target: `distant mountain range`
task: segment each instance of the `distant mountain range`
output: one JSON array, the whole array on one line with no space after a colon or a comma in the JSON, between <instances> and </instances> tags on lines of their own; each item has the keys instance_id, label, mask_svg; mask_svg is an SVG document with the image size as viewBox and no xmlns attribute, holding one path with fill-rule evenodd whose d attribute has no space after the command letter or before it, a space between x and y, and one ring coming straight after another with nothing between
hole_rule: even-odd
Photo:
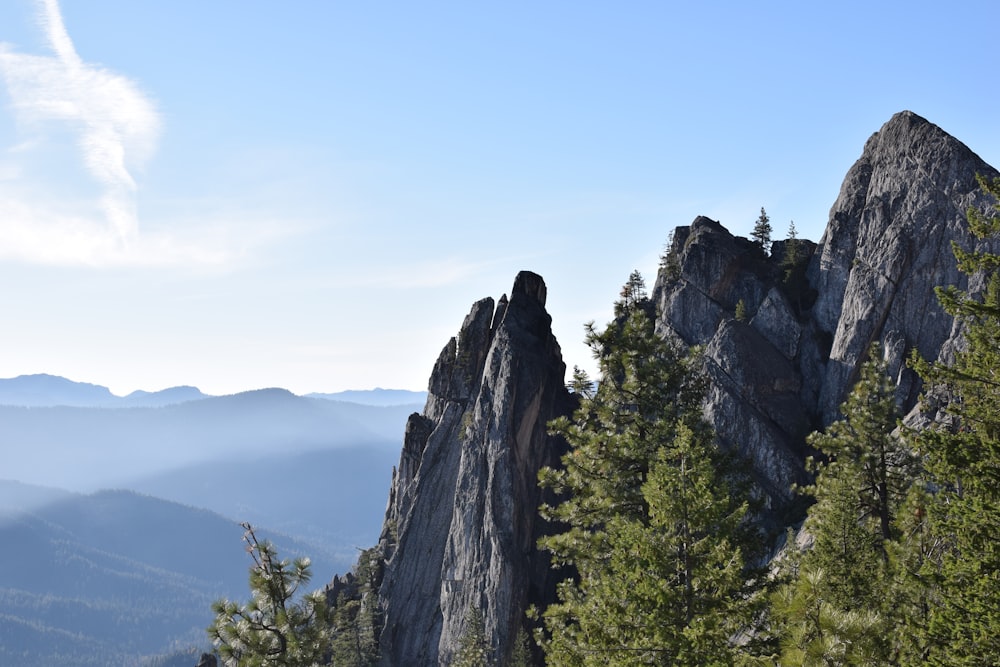
<instances>
[{"instance_id":1,"label":"distant mountain range","mask_svg":"<svg viewBox=\"0 0 1000 667\"><path fill-rule=\"evenodd\" d=\"M296 396L284 390L271 389L197 400L154 408L36 407L0 406L0 451L4 459L1 475L24 483L85 493L111 488L132 490L195 507L202 507L240 521L245 520L303 538L315 553L322 553L344 571L354 562L356 547L376 540L407 417L421 405L375 406ZM36 500L39 505L52 499L42 494Z\"/></svg>"},{"instance_id":2,"label":"distant mountain range","mask_svg":"<svg viewBox=\"0 0 1000 667\"><path fill-rule=\"evenodd\" d=\"M91 491L111 486L129 488L133 480L212 461L250 460L279 454L286 456L300 452L362 446L385 447L395 451L401 441L407 416L423 405L373 406L296 396L282 389L267 389L220 397L210 397L161 407L105 408L61 406L31 407L0 405L0 449L4 456L3 475L21 481L79 491Z\"/></svg>"},{"instance_id":3,"label":"distant mountain range","mask_svg":"<svg viewBox=\"0 0 1000 667\"><path fill-rule=\"evenodd\" d=\"M366 548L377 541L385 509L392 468L398 461L401 436L393 446L362 446L315 450L287 454L282 452L245 459L233 458L229 460L165 471L131 482L129 488L158 497L212 510L228 517L279 530L295 537L308 546L310 554L320 555L337 566L337 572L346 572L356 560L359 548Z\"/></svg>"},{"instance_id":4,"label":"distant mountain range","mask_svg":"<svg viewBox=\"0 0 1000 667\"><path fill-rule=\"evenodd\" d=\"M307 393L306 397L348 402L367 405L384 406L409 405L418 404L422 406L426 402L427 392L417 392L406 390L400 390L376 388L372 390L351 390L332 393Z\"/></svg>"},{"instance_id":5,"label":"distant mountain range","mask_svg":"<svg viewBox=\"0 0 1000 667\"><path fill-rule=\"evenodd\" d=\"M192 386L177 386L153 392L138 390L123 397L114 395L107 387L89 383L72 381L64 377L46 374L31 374L0 380L0 405L28 407L54 407L58 406L115 408L128 407L161 407L185 402L213 398ZM353 390L331 393L310 393L306 397L378 406L412 405L425 403L426 392L377 388L372 390Z\"/></svg>"},{"instance_id":6,"label":"distant mountain range","mask_svg":"<svg viewBox=\"0 0 1000 667\"><path fill-rule=\"evenodd\" d=\"M214 513L126 491L105 491L85 496L6 481L0 483L0 589L0 665L35 664L76 666L139 664L138 657L169 653L179 646L207 646L204 629L212 620L211 602L220 597L245 600L249 597L247 575L250 562L241 540L243 530L236 522ZM339 567L300 541L264 530L259 533L276 544L281 557L311 556L315 586L320 587Z\"/></svg>"},{"instance_id":7,"label":"distant mountain range","mask_svg":"<svg viewBox=\"0 0 1000 667\"><path fill-rule=\"evenodd\" d=\"M116 397L107 388L50 375L30 375L0 381L0 476L16 481L0 481L0 629L0 665L28 663L54 665L138 665L136 658L204 644L212 600L222 595L246 599L248 559L240 543L240 520L280 533L273 537L283 556L309 555L314 561L314 587L349 569L360 548L375 543L408 415L423 408L426 393L382 389L299 396L282 389L265 389L224 396L208 396L192 386Z\"/></svg>"}]
</instances>

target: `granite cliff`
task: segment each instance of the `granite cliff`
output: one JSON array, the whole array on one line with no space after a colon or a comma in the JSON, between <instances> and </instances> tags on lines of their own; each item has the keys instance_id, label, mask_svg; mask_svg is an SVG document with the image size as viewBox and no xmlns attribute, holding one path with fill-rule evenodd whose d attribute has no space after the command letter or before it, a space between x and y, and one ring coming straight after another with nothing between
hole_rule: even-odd
<instances>
[{"instance_id":1,"label":"granite cliff","mask_svg":"<svg viewBox=\"0 0 1000 667\"><path fill-rule=\"evenodd\" d=\"M475 303L458 333L443 349L430 376L428 401L422 414L412 414L407 425L402 454L394 476L380 546L386 564L378 595L383 625L380 641L382 665L447 665L464 631L471 608L484 613L485 629L497 656L508 656L528 605L544 602L553 585L547 559L534 548L543 525L536 512L541 498L536 478L540 466L557 464L563 445L547 434L547 422L573 407L564 385L565 367L545 309L546 287L541 277L524 271L517 276L509 298L485 299Z\"/></svg>"},{"instance_id":2,"label":"granite cliff","mask_svg":"<svg viewBox=\"0 0 1000 667\"><path fill-rule=\"evenodd\" d=\"M776 533L799 516L791 486L808 480L804 465L806 434L837 419L838 409L873 341L881 343L895 381L899 406L905 411L914 407L921 387L904 362L913 349L934 360L961 343L961 333L935 301L934 286L952 284L974 289L956 269L950 243L973 245L964 217L968 206L987 206L978 191L975 174L993 177L998 173L959 141L910 111L897 114L871 137L845 179L821 241L776 241L769 253L704 216L675 231L653 288L658 333L703 347L710 386L704 409L721 443L748 458L766 507L761 520ZM376 589L382 629L379 645L383 665L448 665L472 607L483 610L486 634L502 665L528 605L550 601L554 576L534 543L544 527L536 515L540 497L535 479L540 466L556 464L564 446L546 434L546 422L572 410L572 398L563 387L565 368L545 310L545 286L539 275L519 273L509 299L478 301L434 365L425 411L409 418L378 551L383 565Z\"/></svg>"},{"instance_id":3,"label":"granite cliff","mask_svg":"<svg viewBox=\"0 0 1000 667\"><path fill-rule=\"evenodd\" d=\"M998 173L958 140L913 112L900 112L868 140L861 155L846 176L819 244L798 242L797 274L786 262L787 241L775 243L768 258L751 241L733 236L717 222L699 216L690 226L677 229L654 288L659 332L705 348L707 368L712 381L706 411L723 444L736 448L751 461L778 525L794 499L790 484L807 481L803 465L804 435L833 421L872 343L879 342L898 388L897 402L904 413L915 406L920 388L917 376L904 364L913 349L933 361L960 341L951 319L936 302L934 287L955 284L966 290L968 281L957 271L951 243L971 247L974 241L966 225L968 206L987 207L976 182L976 173L991 178ZM736 320L736 307L741 301L746 321Z\"/></svg>"}]
</instances>

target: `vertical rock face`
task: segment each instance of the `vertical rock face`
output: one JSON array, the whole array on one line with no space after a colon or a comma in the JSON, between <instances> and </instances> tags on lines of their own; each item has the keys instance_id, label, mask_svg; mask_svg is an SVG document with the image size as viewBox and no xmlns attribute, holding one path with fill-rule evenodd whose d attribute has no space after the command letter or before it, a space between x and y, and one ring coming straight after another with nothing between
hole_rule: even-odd
<instances>
[{"instance_id":1,"label":"vertical rock face","mask_svg":"<svg viewBox=\"0 0 1000 667\"><path fill-rule=\"evenodd\" d=\"M562 446L547 434L546 422L571 410L571 400L564 386L565 367L545 309L546 288L540 276L523 271L517 277L509 300L483 299L474 305L457 336L445 346L433 370L424 414L410 416L399 466L395 473L380 546L386 559L379 597L383 620L380 648L383 665L448 665L465 628L470 608L483 611L487 636L500 660L509 654L526 608L549 588L547 563L534 548L541 526L536 514L541 495L536 480L539 467L557 463Z\"/></svg>"},{"instance_id":2,"label":"vertical rock face","mask_svg":"<svg viewBox=\"0 0 1000 667\"><path fill-rule=\"evenodd\" d=\"M918 400L918 380L904 365L912 349L932 360L954 343L953 321L937 304L934 287L952 284L967 288L967 280L956 270L951 244L974 245L965 220L968 206L986 207L975 178L977 173L990 178L998 173L955 138L912 112L898 113L868 140L861 156L846 177L819 245L799 244L809 266L804 276L790 282L780 266L788 243L776 244L770 259L711 220L701 217L677 231L653 293L660 313L658 331L704 346L711 387L706 409L722 440L751 459L759 482L775 510L792 501L791 484L804 481L802 438L810 430L833 422L872 342L880 342L897 385L900 408L907 411ZM742 302L748 322L735 321L736 303Z\"/></svg>"},{"instance_id":3,"label":"vertical rock face","mask_svg":"<svg viewBox=\"0 0 1000 667\"><path fill-rule=\"evenodd\" d=\"M832 338L828 361L819 387L817 408L825 424L833 420L866 350L876 340L888 351L900 390L900 403L908 407L916 400L916 381L902 365L913 348L927 358L935 360L952 330L952 319L939 307L933 291L934 286L958 284L966 288L966 278L957 271L951 245L954 241L967 248L974 244L965 220L968 206L985 206L975 177L977 173L993 178L998 173L960 142L916 114L905 112L896 115L868 141L861 157L850 170L830 214L830 220L809 273L819 293L813 316L815 329Z\"/></svg>"},{"instance_id":4,"label":"vertical rock face","mask_svg":"<svg viewBox=\"0 0 1000 667\"><path fill-rule=\"evenodd\" d=\"M998 173L953 137L915 114L903 111L870 138L844 182L819 245L806 241L774 243L770 255L705 217L677 230L653 291L659 334L704 347L710 390L704 407L723 444L747 456L770 512L763 517L780 529L794 503L792 484L808 481L803 465L805 434L834 420L872 342L880 341L897 385L901 409L913 407L920 387L903 362L913 349L934 360L958 344L960 333L935 301L934 287L951 284L976 291L956 269L950 243L972 246L964 214L969 205L986 208L974 176L995 177ZM487 636L501 665L507 656L528 603L550 601L552 582L546 559L534 548L539 534L537 470L557 463L563 446L547 435L546 422L573 409L563 384L565 368L545 310L545 286L539 275L519 273L509 299L478 301L434 365L425 412L410 417L391 491L379 549L384 561L378 595L382 616L380 651L383 665L448 665L472 608L482 609Z\"/></svg>"},{"instance_id":5,"label":"vertical rock face","mask_svg":"<svg viewBox=\"0 0 1000 667\"><path fill-rule=\"evenodd\" d=\"M749 240L733 236L717 222L700 216L689 226L676 229L666 264L658 276L652 295L658 310L657 332L679 338L686 344L704 346L707 373L711 381L705 408L721 442L753 462L758 484L772 506L781 507L793 500L791 485L806 481L799 444L809 429L809 417L800 399L802 379L796 366L803 333L798 293L783 287L784 246L775 244L771 258ZM800 240L797 254L801 265L814 250L814 244ZM736 320L737 304L741 304L745 322Z\"/></svg>"}]
</instances>

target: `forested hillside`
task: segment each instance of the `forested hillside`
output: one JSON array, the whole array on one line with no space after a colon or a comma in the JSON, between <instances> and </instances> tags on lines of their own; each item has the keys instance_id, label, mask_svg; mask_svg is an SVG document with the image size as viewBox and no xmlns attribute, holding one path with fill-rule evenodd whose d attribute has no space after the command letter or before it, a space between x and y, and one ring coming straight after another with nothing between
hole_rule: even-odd
<instances>
[{"instance_id":1,"label":"forested hillside","mask_svg":"<svg viewBox=\"0 0 1000 667\"><path fill-rule=\"evenodd\" d=\"M40 664L69 667L139 664L140 658L207 643L204 630L211 618L210 603L220 596L237 597L245 588L248 562L241 547L241 527L235 522L213 513L125 491L107 491L89 495L67 494L0 481L0 542L4 545L0 560L0 665ZM286 553L302 555L315 550L291 537L266 532ZM320 554L313 554L317 572L336 572L335 565Z\"/></svg>"}]
</instances>

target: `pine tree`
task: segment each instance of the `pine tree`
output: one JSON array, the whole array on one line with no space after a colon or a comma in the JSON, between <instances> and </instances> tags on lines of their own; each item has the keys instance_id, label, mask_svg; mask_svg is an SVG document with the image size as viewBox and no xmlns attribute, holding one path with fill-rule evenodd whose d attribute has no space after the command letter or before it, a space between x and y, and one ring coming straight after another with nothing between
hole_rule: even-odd
<instances>
[{"instance_id":1,"label":"pine tree","mask_svg":"<svg viewBox=\"0 0 1000 667\"><path fill-rule=\"evenodd\" d=\"M644 278L638 270L633 270L630 275L628 280L623 287L620 293L620 300L616 304L616 315L620 315L623 313L648 300Z\"/></svg>"},{"instance_id":2,"label":"pine tree","mask_svg":"<svg viewBox=\"0 0 1000 667\"><path fill-rule=\"evenodd\" d=\"M807 667L832 665L880 665L889 664L880 634L884 626L882 617L870 608L860 607L846 610L830 602L827 597L829 589L826 572L820 567L807 567L799 571L791 583L781 589L775 597L773 613L778 618L786 620L782 629L780 665L784 667Z\"/></svg>"},{"instance_id":3,"label":"pine tree","mask_svg":"<svg viewBox=\"0 0 1000 667\"><path fill-rule=\"evenodd\" d=\"M783 278L782 283L783 291L797 311L801 311L805 305L810 288L805 274L808 266L807 258L803 250L803 245L798 236L794 221L790 221L784 248L784 255L781 261L781 265L783 269Z\"/></svg>"},{"instance_id":4,"label":"pine tree","mask_svg":"<svg viewBox=\"0 0 1000 667\"><path fill-rule=\"evenodd\" d=\"M931 610L937 606L938 589L932 585L941 559L943 542L932 530L927 509L933 498L924 483L914 483L899 514L899 539L889 544L891 581L889 593L892 628L893 654L899 665L925 665L927 661Z\"/></svg>"},{"instance_id":5,"label":"pine tree","mask_svg":"<svg viewBox=\"0 0 1000 667\"><path fill-rule=\"evenodd\" d=\"M783 629L783 664L810 664L818 656L841 665L854 652L887 664L893 651L891 628L897 617L892 607L885 605L895 582L890 558L899 530L898 516L915 477L914 460L907 447L894 433L898 418L893 384L888 379L878 344L872 346L871 359L862 366L860 379L840 408L845 418L831 425L824 433L814 433L807 441L827 458L822 464L810 458L810 467L817 475L815 484L804 490L817 500L809 510L805 528L814 538L813 548L797 559L795 576L776 599L776 615Z\"/></svg>"},{"instance_id":6,"label":"pine tree","mask_svg":"<svg viewBox=\"0 0 1000 667\"><path fill-rule=\"evenodd\" d=\"M336 603L333 611L331 644L333 664L339 667L366 667L376 664L378 657L376 630L378 623L376 616L377 603L376 596L376 568L380 555L377 549L372 548L361 552L353 571L353 577L356 587L353 591L342 593Z\"/></svg>"},{"instance_id":7,"label":"pine tree","mask_svg":"<svg viewBox=\"0 0 1000 667\"><path fill-rule=\"evenodd\" d=\"M952 286L937 291L944 309L964 325L965 349L957 353L954 365L930 364L917 360L916 366L927 384L946 391L952 424L925 432L920 441L935 493L927 506L931 530L943 543L940 560L924 562L923 573L935 603L930 606L925 639L927 663L941 665L1000 664L1000 464L1000 272L1000 255L984 251L966 251L954 244L959 270L982 279L985 289L981 296L965 293ZM980 178L981 188L995 200L992 215L985 215L972 208L968 213L970 228L979 239L996 239L1000 233L1000 177L991 181Z\"/></svg>"},{"instance_id":8,"label":"pine tree","mask_svg":"<svg viewBox=\"0 0 1000 667\"><path fill-rule=\"evenodd\" d=\"M538 635L549 665L707 664L731 661L736 651L730 639L750 622L756 600L745 569L749 555L744 527L748 506L724 474L724 462L699 411L705 385L695 357L654 334L648 299L616 304L617 319L600 335L589 324L587 340L599 362L601 380L595 393L581 396L581 405L571 419L558 419L550 427L572 445L560 469L544 469L539 478L565 498L558 506L543 506L542 515L567 527L565 531L541 541L556 563L574 566L579 576L559 584L559 601L543 612L547 634Z\"/></svg>"},{"instance_id":9,"label":"pine tree","mask_svg":"<svg viewBox=\"0 0 1000 667\"><path fill-rule=\"evenodd\" d=\"M530 667L534 664L531 651L530 636L523 627L519 627L515 639L514 645L508 667Z\"/></svg>"},{"instance_id":10,"label":"pine tree","mask_svg":"<svg viewBox=\"0 0 1000 667\"><path fill-rule=\"evenodd\" d=\"M486 636L484 620L482 612L478 607L472 607L469 611L466 618L466 628L459 640L459 645L454 658L451 663L452 667L490 667L493 663L490 658L491 650Z\"/></svg>"},{"instance_id":11,"label":"pine tree","mask_svg":"<svg viewBox=\"0 0 1000 667\"><path fill-rule=\"evenodd\" d=\"M817 497L821 498L825 481L839 477L848 482L850 491L856 498L860 521L872 523L878 549L885 555L884 543L894 537L894 522L896 511L906 496L915 476L915 461L907 445L895 434L899 416L895 399L895 388L887 374L887 366L882 358L881 347L875 342L869 351L870 360L862 365L859 381L840 408L845 418L834 423L823 433L814 433L808 443L835 462L822 471L816 485Z\"/></svg>"},{"instance_id":12,"label":"pine tree","mask_svg":"<svg viewBox=\"0 0 1000 667\"><path fill-rule=\"evenodd\" d=\"M324 595L320 592L306 594L297 601L293 600L302 587L308 584L311 575L308 559L279 560L273 546L268 542L259 542L251 526L244 522L247 549L253 561L249 578L251 599L246 605L222 599L212 604L216 617L207 631L227 667L310 667L321 664L329 647L328 613Z\"/></svg>"},{"instance_id":13,"label":"pine tree","mask_svg":"<svg viewBox=\"0 0 1000 667\"><path fill-rule=\"evenodd\" d=\"M756 245L766 254L770 254L772 227L770 223L770 219L763 207L751 233L751 238Z\"/></svg>"},{"instance_id":14,"label":"pine tree","mask_svg":"<svg viewBox=\"0 0 1000 667\"><path fill-rule=\"evenodd\" d=\"M786 271L791 271L798 263L800 252L800 242L798 238L797 230L793 219L789 224L784 256L782 260L783 265L786 267Z\"/></svg>"},{"instance_id":15,"label":"pine tree","mask_svg":"<svg viewBox=\"0 0 1000 667\"><path fill-rule=\"evenodd\" d=\"M744 322L748 321L747 315L745 301L741 299L737 301L735 308L734 317L737 321Z\"/></svg>"}]
</instances>

